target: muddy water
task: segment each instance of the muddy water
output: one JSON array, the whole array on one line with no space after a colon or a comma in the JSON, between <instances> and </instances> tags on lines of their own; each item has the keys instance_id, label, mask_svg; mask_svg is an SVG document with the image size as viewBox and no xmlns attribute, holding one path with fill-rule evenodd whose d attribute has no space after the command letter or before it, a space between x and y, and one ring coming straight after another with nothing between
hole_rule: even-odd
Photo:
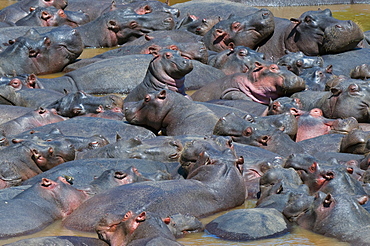
<instances>
[{"instance_id":1,"label":"muddy water","mask_svg":"<svg viewBox=\"0 0 370 246\"><path fill-rule=\"evenodd\" d=\"M246 242L232 242L220 240L206 233L194 233L178 240L181 243L188 246L202 245L221 246L231 245L234 246L252 246L267 245L271 246L304 245L329 245L333 246L340 245L347 245L349 244L339 242L336 240L312 233L300 228L294 228L293 232L277 239L272 239L260 241ZM329 8L332 10L334 17L343 20L352 20L357 22L362 27L364 31L370 30L370 4L361 4L357 5L324 5L320 6L321 9ZM60 221L59 221L40 232L24 237L14 238L7 240L0 240L0 245L7 243L16 241L25 238L47 236L58 236L63 235L80 236L97 237L96 234L86 233L82 233L68 230L62 227ZM303 7L275 7L277 8L266 7L271 10L275 16L284 18L299 17L304 12L308 10L315 10L319 7L312 6L307 6ZM110 49L105 48L103 49L85 49L80 58L82 59L91 57L109 50ZM255 204L255 201L249 201L236 209L252 208ZM10 0L0 0L0 9L15 2ZM203 223L207 223L225 212L201 220ZM171 5L183 1L181 0L171 0ZM62 73L51 75L46 77L53 77L62 75Z\"/></svg>"}]
</instances>

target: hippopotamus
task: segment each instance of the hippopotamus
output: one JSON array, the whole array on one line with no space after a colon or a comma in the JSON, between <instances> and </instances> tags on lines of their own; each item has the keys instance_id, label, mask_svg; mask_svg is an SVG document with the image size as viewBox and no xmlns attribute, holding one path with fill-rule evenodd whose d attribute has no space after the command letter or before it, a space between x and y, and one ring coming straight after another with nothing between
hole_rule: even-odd
<instances>
[{"instance_id":1,"label":"hippopotamus","mask_svg":"<svg viewBox=\"0 0 370 246\"><path fill-rule=\"evenodd\" d=\"M248 71L252 67L255 62L263 63L264 54L255 51L247 47L243 46L236 46L238 47L228 49L213 55L209 55L208 64L221 70L227 75L235 73L244 73Z\"/></svg>"},{"instance_id":2,"label":"hippopotamus","mask_svg":"<svg viewBox=\"0 0 370 246\"><path fill-rule=\"evenodd\" d=\"M168 89L179 93L186 96L185 87L184 85L186 73L187 74L192 71L193 67L191 60L183 58L178 51L164 49L153 59L149 65L148 69L143 81L132 90L127 96L124 100L125 103L129 102L142 100L148 93L152 93L164 89Z\"/></svg>"},{"instance_id":3,"label":"hippopotamus","mask_svg":"<svg viewBox=\"0 0 370 246\"><path fill-rule=\"evenodd\" d=\"M162 31L156 31L152 33L146 35L139 38L133 42L126 43L120 47L116 49L107 51L101 54L95 56L91 59L102 58L108 58L116 56L128 55L133 54L152 54L159 53L161 49L168 49L177 50L182 54L180 55L189 59L196 60L206 64L208 60L208 53L204 43L200 41L196 35L190 34L184 31L178 30L164 30Z\"/></svg>"},{"instance_id":4,"label":"hippopotamus","mask_svg":"<svg viewBox=\"0 0 370 246\"><path fill-rule=\"evenodd\" d=\"M271 99L274 100L279 97L285 96L289 96L294 93L305 89L305 81L285 68L274 64L255 62L251 68L245 73L236 73L225 77L209 85L204 86L192 94L192 99L196 101L208 101L216 99L242 99L251 100L259 103L268 105Z\"/></svg>"},{"instance_id":5,"label":"hippopotamus","mask_svg":"<svg viewBox=\"0 0 370 246\"><path fill-rule=\"evenodd\" d=\"M210 233L225 240L240 241L247 241L258 240L282 236L290 231L290 226L283 215L277 210L273 208L252 208L248 209L239 209L231 211L218 217L207 224L206 223L205 229Z\"/></svg>"},{"instance_id":6,"label":"hippopotamus","mask_svg":"<svg viewBox=\"0 0 370 246\"><path fill-rule=\"evenodd\" d=\"M264 113L267 115L274 115L281 114L286 112L290 112L294 114L298 113L302 108L303 107L301 102L299 98L284 97L280 97L276 99L271 101L270 102L267 111ZM292 110L297 112L296 113L292 112Z\"/></svg>"},{"instance_id":7,"label":"hippopotamus","mask_svg":"<svg viewBox=\"0 0 370 246\"><path fill-rule=\"evenodd\" d=\"M46 237L41 237L31 238L19 240L15 242L6 244L6 245L10 246L14 246L19 245L17 246L38 245L36 244L45 245L52 244L62 246L79 246L84 245L105 246L109 246L107 243L99 239L95 238L88 237L68 236L44 236Z\"/></svg>"},{"instance_id":8,"label":"hippopotamus","mask_svg":"<svg viewBox=\"0 0 370 246\"><path fill-rule=\"evenodd\" d=\"M368 80L366 79L370 78L370 64L362 64L357 66L351 70L350 75L351 78L355 79L359 79Z\"/></svg>"},{"instance_id":9,"label":"hippopotamus","mask_svg":"<svg viewBox=\"0 0 370 246\"><path fill-rule=\"evenodd\" d=\"M146 126L153 130L157 135L159 130L162 130L162 133L169 136L190 134L197 135L207 135L211 134L218 119L214 113L206 107L202 105L199 105L178 93L167 90L163 90L158 92L147 94L143 100L135 102L128 102L124 104L126 120L131 124Z\"/></svg>"},{"instance_id":10,"label":"hippopotamus","mask_svg":"<svg viewBox=\"0 0 370 246\"><path fill-rule=\"evenodd\" d=\"M13 44L9 46L1 53L0 74L4 75L8 74L13 75L14 73L19 74L31 74L29 73L42 74L60 72L68 64L74 61L83 52L83 46L80 33L68 26L62 26L45 33L39 33L35 30L31 29L26 35L19 37L12 42Z\"/></svg>"},{"instance_id":11,"label":"hippopotamus","mask_svg":"<svg viewBox=\"0 0 370 246\"><path fill-rule=\"evenodd\" d=\"M347 79L343 81L338 85L331 88L329 94L323 96L319 102L319 108L323 111L323 115L328 118L341 118L354 117L360 123L369 122L369 112L368 108L369 102L369 92L370 88L367 82L361 80Z\"/></svg>"},{"instance_id":12,"label":"hippopotamus","mask_svg":"<svg viewBox=\"0 0 370 246\"><path fill-rule=\"evenodd\" d=\"M368 245L369 239L368 233L370 228L369 227L370 215L361 205L364 201L361 197L357 200L353 197L347 194L334 195L321 192L319 192L315 197L314 201L297 216L296 221L298 225L306 229L329 237L333 237L341 241L348 242L352 245ZM345 226L342 225L345 220Z\"/></svg>"},{"instance_id":13,"label":"hippopotamus","mask_svg":"<svg viewBox=\"0 0 370 246\"><path fill-rule=\"evenodd\" d=\"M120 140L115 143L113 143L98 149L94 149L90 151L86 151L81 154L77 155L76 159L99 158L126 158L143 159L156 161L169 162L176 162L183 148L183 147L180 141L172 137L159 136L151 140L152 139L141 140L136 138L123 141Z\"/></svg>"},{"instance_id":14,"label":"hippopotamus","mask_svg":"<svg viewBox=\"0 0 370 246\"><path fill-rule=\"evenodd\" d=\"M344 119L328 119L323 116L322 110L318 108L315 108L310 111L303 114L298 117L298 128L296 138L296 142L330 133L336 132L347 133L354 129L359 127L356 118L351 117Z\"/></svg>"},{"instance_id":15,"label":"hippopotamus","mask_svg":"<svg viewBox=\"0 0 370 246\"><path fill-rule=\"evenodd\" d=\"M90 113L96 113L100 110L99 105L104 109L123 108L123 98L116 95L110 95L99 97L93 96L82 91L79 91L74 93L69 93L63 97L52 103L46 106L46 108L51 108L55 109L58 114L65 117L73 117Z\"/></svg>"},{"instance_id":16,"label":"hippopotamus","mask_svg":"<svg viewBox=\"0 0 370 246\"><path fill-rule=\"evenodd\" d=\"M230 145L225 144L219 148L220 153L214 153L205 151L200 155L194 166L190 168L189 173L186 179L171 180L158 182L144 182L125 185L114 188L104 193L96 195L87 201L63 221L63 225L70 229L86 231L93 231L97 222L107 213L119 210L124 211L144 211L154 212L161 216L166 216L177 213L189 213L198 218L242 204L245 198L245 189L244 182L239 169L237 167L238 158L236 157L235 152ZM130 197L134 194L145 194L142 196L137 196L133 201ZM118 193L122 195L117 196Z\"/></svg>"},{"instance_id":17,"label":"hippopotamus","mask_svg":"<svg viewBox=\"0 0 370 246\"><path fill-rule=\"evenodd\" d=\"M317 57L313 56L307 56L301 51L295 52L291 52L288 50L286 50L286 55L285 55L281 57L277 60L277 64L283 66L287 66L289 70L293 72L297 75L300 75L304 69L315 67L323 67L324 62L322 58L318 56Z\"/></svg>"},{"instance_id":18,"label":"hippopotamus","mask_svg":"<svg viewBox=\"0 0 370 246\"><path fill-rule=\"evenodd\" d=\"M300 77L304 79L308 90L318 91L322 91L326 90L326 86L328 81L337 77L333 74L332 70L333 70L331 65L330 65L325 68L324 68L317 66L310 68L305 69L301 72Z\"/></svg>"},{"instance_id":19,"label":"hippopotamus","mask_svg":"<svg viewBox=\"0 0 370 246\"><path fill-rule=\"evenodd\" d=\"M3 212L1 216L4 223L1 227L0 237L1 239L34 233L43 229L48 225L59 219L66 217L69 214L85 201L88 197L86 193L73 187L67 182L65 178L59 177L56 181L44 178L39 180L39 182L23 192L19 194L12 199L8 200L0 205Z\"/></svg>"},{"instance_id":20,"label":"hippopotamus","mask_svg":"<svg viewBox=\"0 0 370 246\"><path fill-rule=\"evenodd\" d=\"M187 16L187 13L194 15L201 19L206 18L216 18L227 19L230 15L231 12L237 16L243 16L254 13L260 9L252 7L246 4L238 3L227 1L229 2L221 1L215 1L211 2L207 1L199 1L195 2L189 1L185 1L187 2L178 3L171 6L177 8L180 12L180 19Z\"/></svg>"},{"instance_id":21,"label":"hippopotamus","mask_svg":"<svg viewBox=\"0 0 370 246\"><path fill-rule=\"evenodd\" d=\"M177 173L178 163L173 163L173 164L147 160L143 159L131 159L109 158L92 158L94 159L73 160L63 163L22 182L23 186L32 185L38 182L40 178L56 179L57 177L62 176L68 177L73 180L73 186L79 189L89 191L89 193L98 193L95 191L103 190L104 186L109 185L110 188L112 185L122 184L122 181L128 183L127 181L133 182L146 181L150 180L155 181L175 179L178 177ZM101 183L99 180L97 189L91 186L98 177L102 177L103 179Z\"/></svg>"},{"instance_id":22,"label":"hippopotamus","mask_svg":"<svg viewBox=\"0 0 370 246\"><path fill-rule=\"evenodd\" d=\"M166 12L154 12L143 15L138 14L131 9L116 9L103 14L98 18L88 23L76 28L77 31L81 33L82 40L85 47L113 47L133 40L151 31L158 30L172 30L174 26L174 21L172 15ZM96 35L98 29L99 35Z\"/></svg>"},{"instance_id":23,"label":"hippopotamus","mask_svg":"<svg viewBox=\"0 0 370 246\"><path fill-rule=\"evenodd\" d=\"M31 0L26 0L28 1L17 2L8 6L4 8L0 11L0 21L16 22L17 21L23 17L28 15L31 7L44 7L53 6L57 8L58 9L63 9L67 6L68 2L65 0L56 0L51 1L39 0L35 1Z\"/></svg>"},{"instance_id":24,"label":"hippopotamus","mask_svg":"<svg viewBox=\"0 0 370 246\"><path fill-rule=\"evenodd\" d=\"M350 50L356 48L359 43L363 40L364 36L359 26L352 21L343 21L334 18L330 9L324 9L326 10L308 11L304 12L299 18L292 18L290 21L282 18L275 18L275 32L269 40L259 48L259 52L265 53L267 60L275 61L285 55L285 49L294 52L302 51L306 56L314 56L334 53L338 53ZM338 40L337 36L343 37Z\"/></svg>"},{"instance_id":25,"label":"hippopotamus","mask_svg":"<svg viewBox=\"0 0 370 246\"><path fill-rule=\"evenodd\" d=\"M368 131L364 131L360 129L355 129L351 131L343 138L343 139L341 143L341 152L347 153L360 154L368 154L370 151L368 142L369 140L370 135Z\"/></svg>"},{"instance_id":26,"label":"hippopotamus","mask_svg":"<svg viewBox=\"0 0 370 246\"><path fill-rule=\"evenodd\" d=\"M284 133L280 130L274 127L268 126L267 124L261 125L256 123L250 122L243 118L234 114L229 114L219 119L219 120L214 127L213 134L223 136L230 136L234 142L245 144L262 148L278 154L282 156L286 156L295 152L305 152L305 150L295 142L291 139L289 135Z\"/></svg>"},{"instance_id":27,"label":"hippopotamus","mask_svg":"<svg viewBox=\"0 0 370 246\"><path fill-rule=\"evenodd\" d=\"M194 15L192 15L188 14L187 16L183 18L177 23L176 28L177 29L181 30L185 30L198 35L203 36L216 24L221 21L221 17L216 17L200 18Z\"/></svg>"},{"instance_id":28,"label":"hippopotamus","mask_svg":"<svg viewBox=\"0 0 370 246\"><path fill-rule=\"evenodd\" d=\"M233 17L225 20L222 20L213 26L204 36L203 40L206 46L210 50L219 52L229 48L230 47L232 48L236 46L244 46L255 49L262 43L271 36L274 31L275 25L273 13L266 9L261 9L252 14Z\"/></svg>"},{"instance_id":29,"label":"hippopotamus","mask_svg":"<svg viewBox=\"0 0 370 246\"><path fill-rule=\"evenodd\" d=\"M179 10L165 3L158 1L154 0L146 1L119 1L114 3L107 1L96 2L77 0L69 0L66 9L72 11L81 10L85 13L90 16L91 21L94 20L103 14L112 10L119 8L132 8L134 12L142 15L157 11L158 12L166 12L171 14L175 17L179 17Z\"/></svg>"},{"instance_id":30,"label":"hippopotamus","mask_svg":"<svg viewBox=\"0 0 370 246\"><path fill-rule=\"evenodd\" d=\"M162 244L163 245L178 246L182 244L176 242L176 239L167 226L163 219L154 213L149 213L145 211L137 214L130 210L123 215L108 214L101 218L96 227L96 231L100 239L108 243L112 246L127 245L158 245Z\"/></svg>"},{"instance_id":31,"label":"hippopotamus","mask_svg":"<svg viewBox=\"0 0 370 246\"><path fill-rule=\"evenodd\" d=\"M73 118L55 123L33 128L28 131L23 132L11 137L22 139L27 137L30 133L40 132L49 133L55 129L59 129L65 136L74 136L83 137L100 136L106 139L110 143L114 142L120 138L123 140L133 138L135 137L143 139L155 137L155 134L151 131L142 127L129 124L127 122L108 119L96 117L73 117ZM81 125L89 126L87 127L81 128Z\"/></svg>"},{"instance_id":32,"label":"hippopotamus","mask_svg":"<svg viewBox=\"0 0 370 246\"><path fill-rule=\"evenodd\" d=\"M45 108L59 98L63 98L64 94L56 91L55 90L34 88L28 88L27 85L23 85L23 82L19 82L18 78L10 81L10 85L0 86L0 94L1 98L0 100L0 104L27 107L34 110L41 108Z\"/></svg>"},{"instance_id":33,"label":"hippopotamus","mask_svg":"<svg viewBox=\"0 0 370 246\"><path fill-rule=\"evenodd\" d=\"M90 21L89 16L80 11L79 12L75 11L65 11L61 9L58 9L52 6L48 7L39 7L31 9L31 13L15 22L16 26L58 26L67 25L73 27L77 27L77 26L85 24Z\"/></svg>"},{"instance_id":34,"label":"hippopotamus","mask_svg":"<svg viewBox=\"0 0 370 246\"><path fill-rule=\"evenodd\" d=\"M10 121L4 123L0 125L0 131L3 136L9 136L18 134L30 129L48 124L54 123L66 120L64 117L57 115L56 111L52 109L53 110L47 110L41 107L40 109L32 111Z\"/></svg>"}]
</instances>

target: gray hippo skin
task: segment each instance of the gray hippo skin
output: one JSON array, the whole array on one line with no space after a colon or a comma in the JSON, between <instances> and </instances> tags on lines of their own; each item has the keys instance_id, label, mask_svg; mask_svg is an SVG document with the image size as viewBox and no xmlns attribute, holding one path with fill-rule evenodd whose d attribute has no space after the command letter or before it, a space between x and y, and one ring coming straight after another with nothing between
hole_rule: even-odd
<instances>
[{"instance_id":1,"label":"gray hippo skin","mask_svg":"<svg viewBox=\"0 0 370 246\"><path fill-rule=\"evenodd\" d=\"M273 34L275 26L274 17L270 10L262 9L250 15L240 15L235 17L231 17L227 20L223 20L214 25L204 36L204 43L209 50L219 52L223 50L237 46L244 46L255 49Z\"/></svg>"},{"instance_id":2,"label":"gray hippo skin","mask_svg":"<svg viewBox=\"0 0 370 246\"><path fill-rule=\"evenodd\" d=\"M218 119L214 113L205 106L197 104L178 93L167 90L163 90L159 92L147 94L143 100L136 102L131 102L125 103L125 116L127 121L132 124L140 125L150 127L156 133L162 129L163 133L170 136L190 134L195 135L210 135Z\"/></svg>"},{"instance_id":3,"label":"gray hippo skin","mask_svg":"<svg viewBox=\"0 0 370 246\"><path fill-rule=\"evenodd\" d=\"M268 105L270 101L283 96L289 96L294 93L305 89L305 84L304 80L288 70L284 67L275 64L261 63L257 61L253 65L246 73L237 73L229 75L209 85L204 86L192 94L192 99L196 101L207 101L219 99L227 99L235 100L239 99L248 100L252 100L256 102Z\"/></svg>"},{"instance_id":4,"label":"gray hippo skin","mask_svg":"<svg viewBox=\"0 0 370 246\"><path fill-rule=\"evenodd\" d=\"M88 245L101 246L109 246L108 244L101 240L94 238L85 237L69 236L51 236L47 237L40 237L20 240L13 243L6 244L4 245L11 246L19 246L40 245L48 245L69 246L84 246Z\"/></svg>"},{"instance_id":5,"label":"gray hippo skin","mask_svg":"<svg viewBox=\"0 0 370 246\"><path fill-rule=\"evenodd\" d=\"M286 20L288 19L275 18L275 24L276 28L273 36L263 45L259 48L259 52L265 53L267 60L275 61L285 55L285 49L294 52L302 51L305 55L310 56L338 53L353 49L363 40L364 36L358 25L351 21L346 21L338 20L332 17L332 12L328 9L324 10L312 11L308 11L304 13L297 19ZM338 35L342 37L339 40L337 37Z\"/></svg>"},{"instance_id":6,"label":"gray hippo skin","mask_svg":"<svg viewBox=\"0 0 370 246\"><path fill-rule=\"evenodd\" d=\"M60 177L55 181L47 179L41 179L40 182L21 193L12 199L2 203L1 208L2 212L1 219L4 223L1 229L0 237L1 239L34 233L44 228L56 220L64 218L80 205L83 201L87 199L87 195L82 191L73 188L64 178Z\"/></svg>"},{"instance_id":7,"label":"gray hippo skin","mask_svg":"<svg viewBox=\"0 0 370 246\"><path fill-rule=\"evenodd\" d=\"M150 63L146 74L144 80L131 91L124 100L124 102L137 101L142 100L148 93L152 93L164 89L168 89L179 93L186 96L185 87L185 75L192 71L193 67L191 60L183 58L178 51L163 49Z\"/></svg>"},{"instance_id":8,"label":"gray hippo skin","mask_svg":"<svg viewBox=\"0 0 370 246\"><path fill-rule=\"evenodd\" d=\"M162 12L155 12L143 15L138 14L131 9L117 9L103 14L95 20L76 28L81 34L83 43L85 47L113 47L133 40L151 31L158 30L172 30L174 26L174 21L172 16L170 13ZM99 33L99 35L95 34Z\"/></svg>"},{"instance_id":9,"label":"gray hippo skin","mask_svg":"<svg viewBox=\"0 0 370 246\"><path fill-rule=\"evenodd\" d=\"M4 75L11 74L28 74L30 73L41 74L61 72L66 65L74 61L82 53L83 49L82 40L79 32L67 26L63 26L44 33L39 33L35 30L31 29L28 33L23 36L17 38L12 45L9 46L1 53L0 74Z\"/></svg>"},{"instance_id":10,"label":"gray hippo skin","mask_svg":"<svg viewBox=\"0 0 370 246\"><path fill-rule=\"evenodd\" d=\"M85 24L90 21L89 16L81 12L77 12L67 11L50 6L51 7L38 7L32 10L32 12L15 23L18 26L58 26L67 25L72 27L76 27L80 25Z\"/></svg>"},{"instance_id":11,"label":"gray hippo skin","mask_svg":"<svg viewBox=\"0 0 370 246\"><path fill-rule=\"evenodd\" d=\"M176 239L167 226L163 219L154 213L142 212L137 214L129 210L125 215L116 215L108 214L101 219L96 226L96 230L99 237L101 239L113 246L126 245L161 245L178 246L182 244L176 242Z\"/></svg>"},{"instance_id":12,"label":"gray hippo skin","mask_svg":"<svg viewBox=\"0 0 370 246\"><path fill-rule=\"evenodd\" d=\"M27 15L29 14L31 6L32 7L44 7L53 6L59 9L63 9L67 6L68 2L65 0L51 0L53 1L39 0L35 1L31 0L27 0L25 1L17 2L11 5L4 8L0 11L0 21L4 21L15 22Z\"/></svg>"},{"instance_id":13,"label":"gray hippo skin","mask_svg":"<svg viewBox=\"0 0 370 246\"><path fill-rule=\"evenodd\" d=\"M201 217L239 205L243 203L246 196L244 182L239 169L237 167L239 161L230 145L224 144L215 153L206 151L201 154L196 162L190 169L187 179L156 182L145 182L126 185L114 188L105 193L96 195L90 199L64 220L64 226L70 229L86 231L93 231L97 222L107 213L117 211L143 211L156 212L160 216L166 217L170 214L181 213L185 214L189 213L196 217ZM128 198L134 196L136 199ZM210 163L205 166L204 163ZM123 194L118 197L117 194Z\"/></svg>"},{"instance_id":14,"label":"gray hippo skin","mask_svg":"<svg viewBox=\"0 0 370 246\"><path fill-rule=\"evenodd\" d=\"M299 226L325 236L337 238L341 241L348 242L352 245L369 245L369 229L370 214L359 204L362 204L361 199L357 200L347 194L336 195L326 194L320 191L316 196L311 206L309 206L307 210L299 215L295 219ZM348 216L349 212L351 216Z\"/></svg>"}]
</instances>

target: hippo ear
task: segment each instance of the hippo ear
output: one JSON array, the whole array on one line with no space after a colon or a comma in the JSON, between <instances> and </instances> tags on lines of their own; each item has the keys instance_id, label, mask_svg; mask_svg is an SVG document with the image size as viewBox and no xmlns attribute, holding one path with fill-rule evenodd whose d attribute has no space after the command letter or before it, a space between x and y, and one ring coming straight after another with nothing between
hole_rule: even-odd
<instances>
[{"instance_id":1,"label":"hippo ear","mask_svg":"<svg viewBox=\"0 0 370 246\"><path fill-rule=\"evenodd\" d=\"M332 204L333 200L333 198L331 194L327 194L327 195L324 200L323 202L323 206L327 208L327 207L331 207L329 206Z\"/></svg>"},{"instance_id":2,"label":"hippo ear","mask_svg":"<svg viewBox=\"0 0 370 246\"><path fill-rule=\"evenodd\" d=\"M146 212L144 211L145 212L141 212L135 219L136 222L141 223L139 222L144 222L146 219Z\"/></svg>"},{"instance_id":3,"label":"hippo ear","mask_svg":"<svg viewBox=\"0 0 370 246\"><path fill-rule=\"evenodd\" d=\"M157 98L164 100L166 98L166 94L167 94L166 90L163 90L159 92L157 96Z\"/></svg>"},{"instance_id":4,"label":"hippo ear","mask_svg":"<svg viewBox=\"0 0 370 246\"><path fill-rule=\"evenodd\" d=\"M295 18L291 18L290 20L293 24L297 25L301 23L301 20Z\"/></svg>"},{"instance_id":5,"label":"hippo ear","mask_svg":"<svg viewBox=\"0 0 370 246\"><path fill-rule=\"evenodd\" d=\"M68 18L67 17L65 13L62 9L59 9L57 13L60 17L64 18Z\"/></svg>"},{"instance_id":6,"label":"hippo ear","mask_svg":"<svg viewBox=\"0 0 370 246\"><path fill-rule=\"evenodd\" d=\"M167 218L162 218L162 221L166 224L168 225L169 223L170 225L171 219L170 217L165 217Z\"/></svg>"},{"instance_id":7,"label":"hippo ear","mask_svg":"<svg viewBox=\"0 0 370 246\"><path fill-rule=\"evenodd\" d=\"M330 17L332 17L332 13L330 9L326 9L322 11L324 14Z\"/></svg>"},{"instance_id":8,"label":"hippo ear","mask_svg":"<svg viewBox=\"0 0 370 246\"><path fill-rule=\"evenodd\" d=\"M151 54L156 57L159 56L160 47L159 46L154 44L155 45L150 45L147 50L148 54Z\"/></svg>"},{"instance_id":9,"label":"hippo ear","mask_svg":"<svg viewBox=\"0 0 370 246\"><path fill-rule=\"evenodd\" d=\"M108 29L114 31L112 32L117 32L119 31L119 27L116 21L112 20L111 20L109 21L108 21L107 25Z\"/></svg>"},{"instance_id":10,"label":"hippo ear","mask_svg":"<svg viewBox=\"0 0 370 246\"><path fill-rule=\"evenodd\" d=\"M332 74L333 70L333 66L332 65L328 65L325 70L326 72Z\"/></svg>"},{"instance_id":11,"label":"hippo ear","mask_svg":"<svg viewBox=\"0 0 370 246\"><path fill-rule=\"evenodd\" d=\"M365 196L358 197L357 200L361 206L362 205L363 205L367 203L369 198L368 197L367 195L363 195Z\"/></svg>"},{"instance_id":12,"label":"hippo ear","mask_svg":"<svg viewBox=\"0 0 370 246\"><path fill-rule=\"evenodd\" d=\"M318 166L317 162L313 162L313 163L308 169L309 172L311 173L315 173L318 168Z\"/></svg>"},{"instance_id":13,"label":"hippo ear","mask_svg":"<svg viewBox=\"0 0 370 246\"><path fill-rule=\"evenodd\" d=\"M250 127L247 127L242 133L242 135L248 137L252 135L253 131L254 130Z\"/></svg>"}]
</instances>

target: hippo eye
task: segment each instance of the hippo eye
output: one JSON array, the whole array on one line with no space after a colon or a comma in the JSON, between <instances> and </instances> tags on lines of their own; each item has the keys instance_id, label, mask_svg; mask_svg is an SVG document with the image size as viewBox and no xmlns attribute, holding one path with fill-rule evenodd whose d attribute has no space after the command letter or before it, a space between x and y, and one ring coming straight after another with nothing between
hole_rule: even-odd
<instances>
[{"instance_id":1,"label":"hippo eye","mask_svg":"<svg viewBox=\"0 0 370 246\"><path fill-rule=\"evenodd\" d=\"M144 99L145 102L149 102L150 100L150 96L148 94Z\"/></svg>"},{"instance_id":2,"label":"hippo eye","mask_svg":"<svg viewBox=\"0 0 370 246\"><path fill-rule=\"evenodd\" d=\"M241 25L239 22L236 22L232 23L232 29L239 29Z\"/></svg>"},{"instance_id":3,"label":"hippo eye","mask_svg":"<svg viewBox=\"0 0 370 246\"><path fill-rule=\"evenodd\" d=\"M304 21L309 24L313 22L313 20L311 16L306 16Z\"/></svg>"},{"instance_id":4,"label":"hippo eye","mask_svg":"<svg viewBox=\"0 0 370 246\"><path fill-rule=\"evenodd\" d=\"M240 51L239 54L241 56L247 56L248 52L244 50L242 51Z\"/></svg>"}]
</instances>

